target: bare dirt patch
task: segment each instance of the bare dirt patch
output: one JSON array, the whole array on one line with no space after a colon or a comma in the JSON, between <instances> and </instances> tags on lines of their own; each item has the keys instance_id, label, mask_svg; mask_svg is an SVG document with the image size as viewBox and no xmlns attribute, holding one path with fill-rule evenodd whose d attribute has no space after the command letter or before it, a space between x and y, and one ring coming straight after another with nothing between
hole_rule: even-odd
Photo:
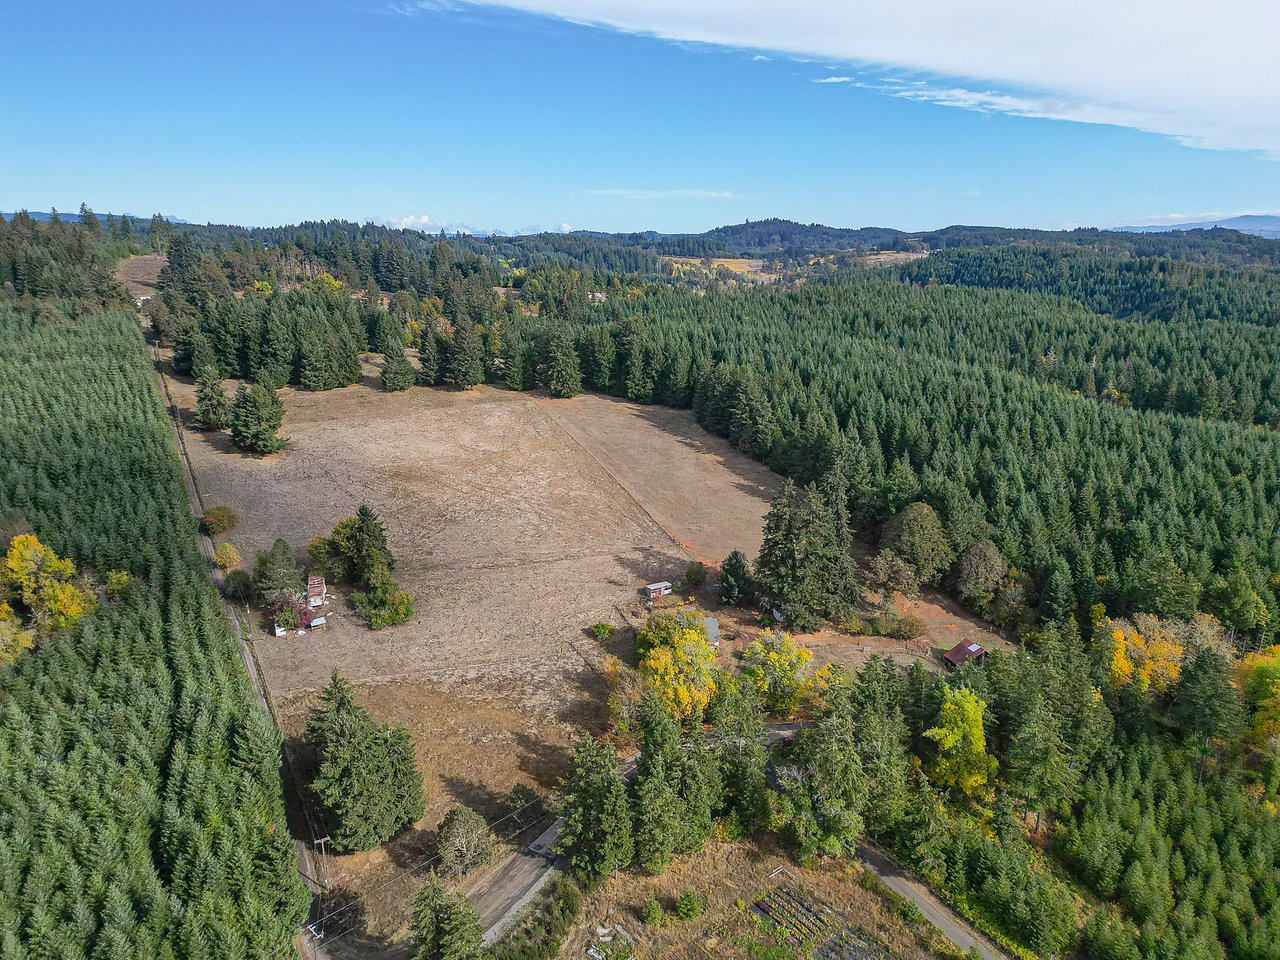
<instances>
[{"instance_id":1,"label":"bare dirt patch","mask_svg":"<svg viewBox=\"0 0 1280 960\"><path fill-rule=\"evenodd\" d=\"M136 300L156 296L158 292L157 285L160 271L167 262L166 257L154 255L139 255L121 261L117 264L116 276L125 287L130 296Z\"/></svg>"}]
</instances>

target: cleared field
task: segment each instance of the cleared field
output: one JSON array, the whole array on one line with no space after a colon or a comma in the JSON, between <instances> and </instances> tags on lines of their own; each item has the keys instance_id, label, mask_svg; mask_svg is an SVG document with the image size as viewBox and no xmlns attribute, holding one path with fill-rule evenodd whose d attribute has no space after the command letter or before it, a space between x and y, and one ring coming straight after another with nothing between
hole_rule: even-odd
<instances>
[{"instance_id":1,"label":"cleared field","mask_svg":"<svg viewBox=\"0 0 1280 960\"><path fill-rule=\"evenodd\" d=\"M764 517L782 479L764 466L734 449L727 441L703 430L686 411L630 403L595 395L584 395L568 400L541 400L541 404L563 429L586 448L685 550L707 563L718 564L735 548L754 558L760 547Z\"/></svg>"},{"instance_id":2,"label":"cleared field","mask_svg":"<svg viewBox=\"0 0 1280 960\"><path fill-rule=\"evenodd\" d=\"M243 518L230 537L247 559L281 536L299 549L365 502L381 514L398 564L396 575L417 600L417 616L407 624L374 633L362 627L339 601L330 629L302 637L262 638L257 653L276 696L320 686L335 668L357 681L434 675L455 678L513 675L538 686L570 668L582 669L583 629L598 620L619 620L618 606L634 602L643 581L679 575L688 558L595 459L528 397L487 387L466 393L419 389L390 395L363 384L322 394L285 390L288 450L269 458L248 457L235 452L225 434L190 433L188 444L204 503L226 503ZM180 404L192 403L190 386L182 384Z\"/></svg>"},{"instance_id":3,"label":"cleared field","mask_svg":"<svg viewBox=\"0 0 1280 960\"><path fill-rule=\"evenodd\" d=\"M724 267L746 279L758 280L773 279L774 275L765 272L765 261L761 259L739 258L710 258L710 270ZM704 258L692 257L668 256L662 258L675 266L677 270L706 269Z\"/></svg>"},{"instance_id":4,"label":"cleared field","mask_svg":"<svg viewBox=\"0 0 1280 960\"><path fill-rule=\"evenodd\" d=\"M767 839L758 845L750 841L736 844L711 843L699 854L679 857L663 875L656 877L628 874L610 878L585 900L583 913L567 938L560 956L581 958L591 946L603 950L602 936L616 936L618 926L637 941L634 951L637 957L700 960L803 955L768 951L777 940L752 918L750 905L782 885L793 889L803 901L831 911L835 927L854 925L866 939L883 946L882 955L921 960L938 955L921 943L940 944L940 936L923 924L905 924L879 896L856 882L862 871L859 865L822 864L810 869L797 866L781 849ZM641 907L648 897L655 896L668 912L685 889L694 889L705 901L704 915L695 920L650 927L640 920Z\"/></svg>"},{"instance_id":5,"label":"cleared field","mask_svg":"<svg viewBox=\"0 0 1280 960\"><path fill-rule=\"evenodd\" d=\"M160 271L167 262L165 257L154 255L140 255L121 261L117 266L116 274L130 295L135 298L155 296L158 292L157 284Z\"/></svg>"}]
</instances>

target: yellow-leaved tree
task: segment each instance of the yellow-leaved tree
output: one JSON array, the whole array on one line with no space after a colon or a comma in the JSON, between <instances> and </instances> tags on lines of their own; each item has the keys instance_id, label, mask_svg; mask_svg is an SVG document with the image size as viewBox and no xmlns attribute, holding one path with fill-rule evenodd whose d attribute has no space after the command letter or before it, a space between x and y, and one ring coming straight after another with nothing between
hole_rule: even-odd
<instances>
[{"instance_id":1,"label":"yellow-leaved tree","mask_svg":"<svg viewBox=\"0 0 1280 960\"><path fill-rule=\"evenodd\" d=\"M698 717L704 711L716 689L716 654L709 641L701 618L689 615L673 618L656 615L637 638L650 643L640 663L640 675L646 687L654 691L671 715L680 720Z\"/></svg>"},{"instance_id":2,"label":"yellow-leaved tree","mask_svg":"<svg viewBox=\"0 0 1280 960\"><path fill-rule=\"evenodd\" d=\"M9 602L11 616L14 603L24 607L37 631L55 631L74 627L82 617L96 610L97 601L89 589L75 581L75 567L71 560L60 557L32 534L22 534L13 538L0 566L0 597Z\"/></svg>"},{"instance_id":3,"label":"yellow-leaved tree","mask_svg":"<svg viewBox=\"0 0 1280 960\"><path fill-rule=\"evenodd\" d=\"M1251 736L1255 743L1260 746L1280 744L1280 644L1245 656L1236 666L1236 677L1250 711L1251 721Z\"/></svg>"},{"instance_id":4,"label":"yellow-leaved tree","mask_svg":"<svg viewBox=\"0 0 1280 960\"><path fill-rule=\"evenodd\" d=\"M936 751L929 768L930 782L954 789L974 800L985 802L990 800L992 793L991 781L996 774L997 760L986 753L984 719L986 703L967 688L954 689L944 685L944 697L937 726L924 732L924 736L936 743Z\"/></svg>"},{"instance_id":5,"label":"yellow-leaved tree","mask_svg":"<svg viewBox=\"0 0 1280 960\"><path fill-rule=\"evenodd\" d=\"M796 643L790 633L778 630L765 630L743 653L744 674L760 693L762 702L768 712L788 717L794 713L806 691L810 688L812 652Z\"/></svg>"},{"instance_id":6,"label":"yellow-leaved tree","mask_svg":"<svg viewBox=\"0 0 1280 960\"><path fill-rule=\"evenodd\" d=\"M1117 690L1132 685L1142 691L1165 693L1174 687L1180 677L1185 647L1178 632L1187 626L1141 613L1133 621L1105 619L1098 634L1109 647L1107 658L1111 683Z\"/></svg>"}]
</instances>

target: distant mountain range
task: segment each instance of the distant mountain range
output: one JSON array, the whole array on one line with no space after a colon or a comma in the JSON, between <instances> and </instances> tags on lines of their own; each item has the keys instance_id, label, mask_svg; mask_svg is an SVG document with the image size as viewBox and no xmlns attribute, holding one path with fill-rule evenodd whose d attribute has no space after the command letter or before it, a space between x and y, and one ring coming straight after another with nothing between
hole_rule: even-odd
<instances>
[{"instance_id":1,"label":"distant mountain range","mask_svg":"<svg viewBox=\"0 0 1280 960\"><path fill-rule=\"evenodd\" d=\"M1225 228L1270 239L1280 239L1280 215L1241 215L1221 219L1173 224L1156 225L1124 226L1109 228L1116 231L1145 233L1194 230L1199 229Z\"/></svg>"},{"instance_id":2,"label":"distant mountain range","mask_svg":"<svg viewBox=\"0 0 1280 960\"><path fill-rule=\"evenodd\" d=\"M79 219L78 208L64 211L58 210L60 219L64 221L75 222ZM52 219L51 213L42 211L26 211L33 220L44 222ZM118 217L125 216L132 222L142 221L148 223L151 219L151 215L140 215L130 213L126 214L114 214ZM188 224L190 221L167 215L162 218L170 223L181 224ZM15 215L16 211L0 211L0 215L9 221ZM104 221L107 213L94 211Z\"/></svg>"}]
</instances>

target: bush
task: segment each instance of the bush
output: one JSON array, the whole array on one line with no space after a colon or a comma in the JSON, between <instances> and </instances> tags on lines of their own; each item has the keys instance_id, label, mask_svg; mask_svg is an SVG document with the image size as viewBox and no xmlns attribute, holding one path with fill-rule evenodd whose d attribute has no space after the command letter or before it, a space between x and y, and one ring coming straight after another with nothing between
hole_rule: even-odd
<instances>
[{"instance_id":1,"label":"bush","mask_svg":"<svg viewBox=\"0 0 1280 960\"><path fill-rule=\"evenodd\" d=\"M106 579L106 593L108 597L115 598L125 597L132 592L133 581L129 573L121 570L112 570L107 572Z\"/></svg>"},{"instance_id":2,"label":"bush","mask_svg":"<svg viewBox=\"0 0 1280 960\"><path fill-rule=\"evenodd\" d=\"M460 875L480 865L491 862L494 852L494 842L486 822L477 812L465 806L456 806L446 814L439 827L438 847L443 865L453 874Z\"/></svg>"},{"instance_id":3,"label":"bush","mask_svg":"<svg viewBox=\"0 0 1280 960\"><path fill-rule=\"evenodd\" d=\"M242 569L235 569L226 573L223 580L223 589L227 597L237 602L248 602L254 594L254 588L251 576L248 572Z\"/></svg>"},{"instance_id":4,"label":"bush","mask_svg":"<svg viewBox=\"0 0 1280 960\"><path fill-rule=\"evenodd\" d=\"M240 564L241 557L233 545L228 542L224 542L215 549L213 555L213 560L218 569L225 571Z\"/></svg>"},{"instance_id":5,"label":"bush","mask_svg":"<svg viewBox=\"0 0 1280 960\"><path fill-rule=\"evenodd\" d=\"M291 630L298 627L300 620L299 615L296 610L289 607L282 607L275 613L274 617L276 625L286 630Z\"/></svg>"},{"instance_id":6,"label":"bush","mask_svg":"<svg viewBox=\"0 0 1280 960\"><path fill-rule=\"evenodd\" d=\"M552 960L559 956L563 939L581 912L582 902L580 889L571 878L563 874L557 874L549 883L537 901L526 911L520 925L491 948L487 955L490 960Z\"/></svg>"},{"instance_id":7,"label":"bush","mask_svg":"<svg viewBox=\"0 0 1280 960\"><path fill-rule=\"evenodd\" d=\"M645 900L641 910L640 916L643 923L652 926L661 926L665 920L665 914L661 904L655 896L651 896Z\"/></svg>"},{"instance_id":8,"label":"bush","mask_svg":"<svg viewBox=\"0 0 1280 960\"><path fill-rule=\"evenodd\" d=\"M202 517L202 525L204 530L209 536L216 537L232 530L239 522L239 515L223 504L209 508Z\"/></svg>"},{"instance_id":9,"label":"bush","mask_svg":"<svg viewBox=\"0 0 1280 960\"><path fill-rule=\"evenodd\" d=\"M707 570L704 564L699 561L694 561L687 566L685 574L685 582L691 587L695 589L700 587L705 583L707 576Z\"/></svg>"},{"instance_id":10,"label":"bush","mask_svg":"<svg viewBox=\"0 0 1280 960\"><path fill-rule=\"evenodd\" d=\"M696 919L701 915L703 908L703 902L699 895L692 889L686 889L678 899L675 911L677 916L683 921L690 921Z\"/></svg>"},{"instance_id":11,"label":"bush","mask_svg":"<svg viewBox=\"0 0 1280 960\"><path fill-rule=\"evenodd\" d=\"M901 918L906 922L910 924L920 923L923 919L923 915L918 905L914 901L906 900L898 911Z\"/></svg>"},{"instance_id":12,"label":"bush","mask_svg":"<svg viewBox=\"0 0 1280 960\"><path fill-rule=\"evenodd\" d=\"M923 621L917 617L908 615L896 618L888 627L886 634L894 639L915 639L925 634L927 629Z\"/></svg>"},{"instance_id":13,"label":"bush","mask_svg":"<svg viewBox=\"0 0 1280 960\"><path fill-rule=\"evenodd\" d=\"M860 617L854 614L849 614L840 620L840 628L847 633L855 635L862 635L868 633L869 627L867 623Z\"/></svg>"},{"instance_id":14,"label":"bush","mask_svg":"<svg viewBox=\"0 0 1280 960\"><path fill-rule=\"evenodd\" d=\"M608 623L602 622L598 622L591 627L592 632L597 639L603 642L608 640L614 634L614 627Z\"/></svg>"}]
</instances>

